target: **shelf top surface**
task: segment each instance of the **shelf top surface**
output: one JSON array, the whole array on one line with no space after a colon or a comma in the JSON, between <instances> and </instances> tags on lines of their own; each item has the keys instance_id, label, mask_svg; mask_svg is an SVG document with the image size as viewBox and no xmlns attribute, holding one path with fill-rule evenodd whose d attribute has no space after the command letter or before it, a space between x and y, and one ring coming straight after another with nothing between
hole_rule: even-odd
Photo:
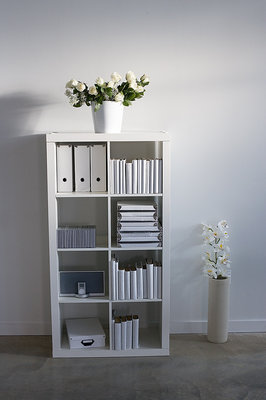
<instances>
[{"instance_id":1,"label":"shelf top surface","mask_svg":"<svg viewBox=\"0 0 266 400\"><path fill-rule=\"evenodd\" d=\"M138 141L142 142L149 141L162 141L162 142L170 140L169 134L165 132L161 131L127 131L119 133L97 133L86 131L67 131L63 132L52 132L46 134L46 141L51 143L66 142L125 142Z\"/></svg>"}]
</instances>

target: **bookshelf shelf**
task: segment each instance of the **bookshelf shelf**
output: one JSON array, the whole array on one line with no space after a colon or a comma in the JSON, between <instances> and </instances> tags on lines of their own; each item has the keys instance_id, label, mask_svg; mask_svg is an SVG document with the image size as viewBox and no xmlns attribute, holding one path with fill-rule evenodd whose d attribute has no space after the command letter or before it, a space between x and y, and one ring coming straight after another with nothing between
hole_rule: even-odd
<instances>
[{"instance_id":1,"label":"bookshelf shelf","mask_svg":"<svg viewBox=\"0 0 266 400\"><path fill-rule=\"evenodd\" d=\"M52 334L53 357L120 357L143 356L161 356L169 354L169 248L169 167L170 163L169 154L170 138L165 132L139 132L125 132L118 134L96 134L89 132L64 132L50 133L46 135L47 164L48 206L50 265L50 283ZM78 144L89 146L99 144L106 146L106 191L83 192L73 191L68 192L58 191L57 172L57 146L62 145L74 146ZM136 243L121 248L117 243L116 237L117 217L116 212L117 202L124 201L135 201L157 201L163 232L163 244L159 247L144 243L140 245ZM162 266L161 270L162 276L161 298L143 298L123 300L112 300L111 265L114 256L118 257L122 264L130 264L151 258L158 260ZM129 163L136 158L162 160L162 188L161 193L118 194L113 192L111 181L111 160L117 158L126 159ZM60 295L60 271L105 271L105 295L83 298ZM76 349L70 348L66 332L65 320L69 318L97 317L103 326L106 336L105 348L86 348ZM137 314L139 318L139 348L123 350L114 350L114 329L113 312L117 315L132 315ZM94 225L96 229L96 247L57 248L57 228L64 226Z\"/></svg>"}]
</instances>

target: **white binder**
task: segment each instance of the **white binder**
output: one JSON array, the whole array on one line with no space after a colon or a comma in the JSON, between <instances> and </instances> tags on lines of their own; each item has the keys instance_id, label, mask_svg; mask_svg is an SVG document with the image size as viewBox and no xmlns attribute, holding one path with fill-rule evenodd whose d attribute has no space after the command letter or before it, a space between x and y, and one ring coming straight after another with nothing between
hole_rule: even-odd
<instances>
[{"instance_id":1,"label":"white binder","mask_svg":"<svg viewBox=\"0 0 266 400\"><path fill-rule=\"evenodd\" d=\"M90 147L85 145L76 145L78 146L74 146L74 157L75 179L75 191L79 192L82 191L90 191Z\"/></svg>"},{"instance_id":2,"label":"white binder","mask_svg":"<svg viewBox=\"0 0 266 400\"><path fill-rule=\"evenodd\" d=\"M57 145L57 188L58 192L72 192L73 190L73 175L72 150L72 146L70 145Z\"/></svg>"},{"instance_id":3,"label":"white binder","mask_svg":"<svg viewBox=\"0 0 266 400\"><path fill-rule=\"evenodd\" d=\"M106 190L106 144L95 144L91 145L91 192L105 192Z\"/></svg>"}]
</instances>

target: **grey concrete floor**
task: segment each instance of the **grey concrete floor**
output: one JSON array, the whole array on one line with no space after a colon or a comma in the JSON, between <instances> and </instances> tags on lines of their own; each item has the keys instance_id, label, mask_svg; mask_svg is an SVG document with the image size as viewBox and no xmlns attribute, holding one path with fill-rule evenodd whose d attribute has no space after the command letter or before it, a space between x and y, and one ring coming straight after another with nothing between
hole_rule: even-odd
<instances>
[{"instance_id":1,"label":"grey concrete floor","mask_svg":"<svg viewBox=\"0 0 266 400\"><path fill-rule=\"evenodd\" d=\"M113 399L118 400L181 400L185 399L194 400L266 400L266 334L231 334L226 344L216 344L208 343L204 335L171 335L171 353L170 357L83 359L51 359L51 338L47 336L0 336L0 399L11 400L15 399L52 400L78 400L82 399L105 400Z\"/></svg>"}]
</instances>

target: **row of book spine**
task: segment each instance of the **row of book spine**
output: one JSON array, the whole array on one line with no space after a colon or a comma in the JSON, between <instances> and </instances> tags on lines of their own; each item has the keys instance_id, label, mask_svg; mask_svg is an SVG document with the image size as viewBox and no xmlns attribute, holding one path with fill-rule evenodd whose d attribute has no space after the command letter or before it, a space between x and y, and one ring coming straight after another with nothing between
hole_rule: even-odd
<instances>
[{"instance_id":1,"label":"row of book spine","mask_svg":"<svg viewBox=\"0 0 266 400\"><path fill-rule=\"evenodd\" d=\"M57 228L57 240L58 248L94 248L96 245L96 229L95 225L90 225L86 226L79 226L75 227L71 226L65 226Z\"/></svg>"},{"instance_id":2,"label":"row of book spine","mask_svg":"<svg viewBox=\"0 0 266 400\"><path fill-rule=\"evenodd\" d=\"M124 267L119 265L119 260L114 258L111 262L111 296L112 300L126 300L149 299L162 299L162 267L160 263L155 263L151 260L147 260L145 265L140 264L135 266Z\"/></svg>"},{"instance_id":3,"label":"row of book spine","mask_svg":"<svg viewBox=\"0 0 266 400\"><path fill-rule=\"evenodd\" d=\"M138 315L129 315L116 317L112 320L113 325L113 349L120 351L120 350L135 349L139 348L139 319Z\"/></svg>"},{"instance_id":4,"label":"row of book spine","mask_svg":"<svg viewBox=\"0 0 266 400\"><path fill-rule=\"evenodd\" d=\"M127 162L126 159L110 159L110 172L111 194L155 194L162 193L162 177L163 163L162 159L153 159L149 160L145 159L136 159L131 162Z\"/></svg>"}]
</instances>

